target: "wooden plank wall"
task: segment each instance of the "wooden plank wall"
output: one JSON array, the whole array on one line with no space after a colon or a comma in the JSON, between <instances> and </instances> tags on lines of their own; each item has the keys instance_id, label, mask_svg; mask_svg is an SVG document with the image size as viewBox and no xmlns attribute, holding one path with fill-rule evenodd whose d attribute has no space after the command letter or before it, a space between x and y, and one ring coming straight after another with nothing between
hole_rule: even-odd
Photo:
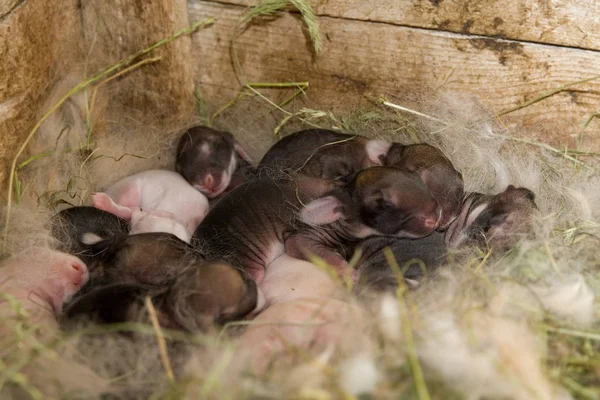
<instances>
[{"instance_id":1,"label":"wooden plank wall","mask_svg":"<svg viewBox=\"0 0 600 400\"><path fill-rule=\"evenodd\" d=\"M496 113L527 101L546 91L568 83L600 75L600 19L593 17L600 14L600 3L590 0L454 0L384 0L372 1L350 0L310 0L319 18L323 42L322 52L317 57L312 53L299 15L287 14L251 25L238 39L239 56L247 81L271 82L310 81L308 96L312 106L338 111L365 103L364 94L392 95L409 105L415 93L421 98L438 90L475 94ZM213 16L217 18L215 25L193 41L196 76L204 95L210 102L224 102L231 99L239 85L231 63L230 44L234 26L254 1L244 0L204 1L191 0L189 4L190 22ZM600 79L570 88L547 99L506 116L504 121L516 134L542 140L560 148L575 147L577 134L588 117L600 108ZM600 151L600 121L593 120L587 128L583 149Z\"/></svg>"},{"instance_id":2,"label":"wooden plank wall","mask_svg":"<svg viewBox=\"0 0 600 400\"><path fill-rule=\"evenodd\" d=\"M76 0L63 1L59 4L40 0L22 1L0 1L0 187L0 204L5 197L4 182L8 174L9 163L36 120L38 109L58 69L74 61L77 52L75 48L77 44L70 43L70 47L64 46L70 37L79 37L81 30Z\"/></svg>"},{"instance_id":3,"label":"wooden plank wall","mask_svg":"<svg viewBox=\"0 0 600 400\"><path fill-rule=\"evenodd\" d=\"M168 0L149 2L113 1L107 4L90 0L72 0L57 2L42 0L0 0L0 188L0 203L6 200L5 183L12 160L30 131L43 114L41 108L57 84L63 89L60 97L80 81L72 79L61 86L60 82L72 72L82 72L85 64L89 71L97 71L189 25L187 0ZM161 56L161 62L132 72L120 80L117 89L110 89L110 105L120 117L125 110L131 118L152 121L152 125L167 130L182 123L177 118L187 120L195 111L194 82L190 57L191 39L183 37L154 51L153 56ZM98 124L95 134L101 134ZM51 150L45 148L39 152Z\"/></svg>"}]
</instances>

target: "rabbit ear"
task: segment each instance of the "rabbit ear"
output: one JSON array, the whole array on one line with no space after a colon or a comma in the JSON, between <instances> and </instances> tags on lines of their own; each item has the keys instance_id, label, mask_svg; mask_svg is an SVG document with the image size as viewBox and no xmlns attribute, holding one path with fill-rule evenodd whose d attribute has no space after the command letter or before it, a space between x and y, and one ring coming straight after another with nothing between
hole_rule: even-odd
<instances>
[{"instance_id":1,"label":"rabbit ear","mask_svg":"<svg viewBox=\"0 0 600 400\"><path fill-rule=\"evenodd\" d=\"M465 229L468 229L475 221L480 215L482 212L486 210L489 206L490 205L486 202L479 205L470 211L467 217L465 224Z\"/></svg>"},{"instance_id":2,"label":"rabbit ear","mask_svg":"<svg viewBox=\"0 0 600 400\"><path fill-rule=\"evenodd\" d=\"M391 143L381 140L369 140L365 146L365 150L370 161L377 165L383 165L383 160L387 154L387 153L391 146Z\"/></svg>"},{"instance_id":3,"label":"rabbit ear","mask_svg":"<svg viewBox=\"0 0 600 400\"><path fill-rule=\"evenodd\" d=\"M234 141L234 149L238 156L244 160L250 163L252 163L252 159L250 157L241 146L237 141Z\"/></svg>"},{"instance_id":4,"label":"rabbit ear","mask_svg":"<svg viewBox=\"0 0 600 400\"><path fill-rule=\"evenodd\" d=\"M339 199L333 196L328 196L314 200L307 204L300 212L300 217L303 222L313 225L324 225L332 223L344 216L343 211L343 204Z\"/></svg>"},{"instance_id":5,"label":"rabbit ear","mask_svg":"<svg viewBox=\"0 0 600 400\"><path fill-rule=\"evenodd\" d=\"M114 283L97 287L75 299L63 312L64 318L73 318L77 316L88 316L98 320L104 323L115 323L126 322L128 317L128 311L138 303L143 296L151 291L152 287L145 285L133 283Z\"/></svg>"},{"instance_id":6,"label":"rabbit ear","mask_svg":"<svg viewBox=\"0 0 600 400\"><path fill-rule=\"evenodd\" d=\"M526 188L520 187L518 188L511 184L502 192L497 195L500 200L505 201L509 201L516 198L522 197L530 201L535 202L535 194L530 190Z\"/></svg>"}]
</instances>

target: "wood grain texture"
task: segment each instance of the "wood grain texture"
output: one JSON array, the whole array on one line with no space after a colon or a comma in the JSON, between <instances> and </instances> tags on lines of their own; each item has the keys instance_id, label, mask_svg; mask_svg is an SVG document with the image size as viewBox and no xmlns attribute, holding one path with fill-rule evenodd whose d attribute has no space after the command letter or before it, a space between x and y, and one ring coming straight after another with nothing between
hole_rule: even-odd
<instances>
[{"instance_id":1,"label":"wood grain texture","mask_svg":"<svg viewBox=\"0 0 600 400\"><path fill-rule=\"evenodd\" d=\"M365 103L364 93L393 95L409 107L414 97L427 98L429 91L442 90L458 93L475 93L495 113L525 102L550 89L600 74L600 52L526 43L368 22L325 17L319 18L324 44L321 55L312 55L298 15L286 14L252 25L238 38L239 57L248 81L273 82L310 81L306 104L326 110L341 111ZM504 119L515 135L536 138L560 148L575 146L575 136L588 116L600 106L600 81L591 81L508 115ZM193 42L197 78L207 99L213 102L224 102L232 99L239 85L233 70L230 55L230 44L233 28L246 8L212 2L196 0L189 4L190 20L194 21L211 16L217 17L216 24ZM583 148L600 150L599 124L594 120L587 129Z\"/></svg>"},{"instance_id":2,"label":"wood grain texture","mask_svg":"<svg viewBox=\"0 0 600 400\"><path fill-rule=\"evenodd\" d=\"M41 0L0 0L0 187L4 188L10 165L18 149L43 113L60 98L83 80L83 74L76 80L68 80L68 85L60 90L55 102L46 103L54 98L54 90L65 83L65 78L77 69L83 71L85 64L88 75L101 70L189 25L187 0L145 2L120 0L107 3L84 0L71 0L60 2ZM193 66L190 58L191 42L190 37L182 37L153 51L153 56L161 56L161 62L145 66L118 79L118 85L104 85L107 95L97 97L110 98L106 119L114 120L125 115L129 118L149 123L155 128L167 131L190 118L195 109ZM95 104L98 109L104 100L98 100ZM4 198L6 191L1 189L0 198ZM31 150L36 139L25 150ZM34 154L49 150L45 147ZM96 135L100 124L95 124Z\"/></svg>"},{"instance_id":3,"label":"wood grain texture","mask_svg":"<svg viewBox=\"0 0 600 400\"><path fill-rule=\"evenodd\" d=\"M70 0L62 2L50 2L43 0L30 0L25 2L21 1L8 1L0 4L0 182L0 199L5 197L5 182L12 159L22 141L35 123L35 119L43 99L61 67L74 61L78 55L77 42L73 43L71 38L80 36L81 27L76 0Z\"/></svg>"},{"instance_id":4,"label":"wood grain texture","mask_svg":"<svg viewBox=\"0 0 600 400\"><path fill-rule=\"evenodd\" d=\"M488 36L531 42L600 50L600 2L592 0L411 0L307 0L317 14L321 16L385 23L410 27L418 27L441 31ZM258 4L258 0L223 0L219 2L246 6Z\"/></svg>"},{"instance_id":5,"label":"wood grain texture","mask_svg":"<svg viewBox=\"0 0 600 400\"><path fill-rule=\"evenodd\" d=\"M115 63L171 35L189 25L187 5L187 0L151 1L139 1L117 0L106 3L89 0L82 0L83 30L87 42L92 43L95 39L94 53L100 62L96 64L98 69ZM191 38L184 36L153 51L151 55L161 57L160 62L137 70L127 75L111 93L110 103L116 115L122 115L123 109L127 109L130 117L145 120L152 115L152 124L158 128L167 128L176 123L174 117L188 119L194 110L194 92L193 69L189 57L191 50Z\"/></svg>"}]
</instances>

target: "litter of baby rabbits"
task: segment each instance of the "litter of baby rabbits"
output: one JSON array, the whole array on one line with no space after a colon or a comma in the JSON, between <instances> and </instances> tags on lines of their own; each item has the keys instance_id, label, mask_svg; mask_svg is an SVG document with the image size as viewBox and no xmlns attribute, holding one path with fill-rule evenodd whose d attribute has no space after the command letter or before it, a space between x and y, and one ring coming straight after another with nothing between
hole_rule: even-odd
<instances>
[{"instance_id":1,"label":"litter of baby rabbits","mask_svg":"<svg viewBox=\"0 0 600 400\"><path fill-rule=\"evenodd\" d=\"M563 152L509 130L475 98L457 93L434 92L406 107L403 98L376 98L372 107L341 114L309 108L307 81L274 85L289 92L280 106L250 84L228 104L205 104L198 92L198 115L191 121L172 110L173 129L159 128L143 110L111 109L110 85L122 84L114 78L157 58L138 59L166 41L162 41L89 79L75 72L54 86L49 104L40 111L39 126L23 144L24 156L15 159L8 198L12 205L3 209L3 258L0 268L0 296L2 343L0 398L256 398L279 399L429 398L594 399L600 396L598 373L600 341L597 299L600 289L597 251L600 197L596 154ZM316 53L319 48L318 27L310 6L297 2ZM237 35L255 15L281 9L287 2L252 8L236 29ZM177 33L170 40L208 23L209 19ZM233 39L232 50L236 72L240 72Z\"/></svg>"},{"instance_id":2,"label":"litter of baby rabbits","mask_svg":"<svg viewBox=\"0 0 600 400\"><path fill-rule=\"evenodd\" d=\"M598 228L599 178L591 158L574 162L539 146L517 142L473 100L457 94L440 94L423 103L420 112L436 119L399 112L384 105L341 116L323 112L310 122L324 130L289 120L283 127L283 139L264 160L263 168L253 169L277 140L271 133L281 122L264 116L269 106L255 99L242 99L215 119L216 128L188 128L169 133L155 132L148 124L123 119L98 136L92 153L58 152L31 162L19 172L21 203L14 205L4 245L13 266L56 265L48 275L38 275L47 289L33 289L33 275L3 272L3 347L1 391L9 398L89 397L140 398L388 398L595 398L597 391L598 317L597 298L600 285L595 248ZM159 190L185 183L192 191L199 209L169 199L181 189ZM50 248L71 253L58 263L49 263ZM181 140L193 139L196 131L200 142L177 147ZM45 127L39 134L60 132L61 127ZM398 267L382 249L391 247ZM69 138L85 137L85 132L68 132ZM148 170L149 178L127 178ZM163 179L150 170L168 170ZM196 161L208 167L187 168ZM78 295L71 292L87 282Z\"/></svg>"}]
</instances>

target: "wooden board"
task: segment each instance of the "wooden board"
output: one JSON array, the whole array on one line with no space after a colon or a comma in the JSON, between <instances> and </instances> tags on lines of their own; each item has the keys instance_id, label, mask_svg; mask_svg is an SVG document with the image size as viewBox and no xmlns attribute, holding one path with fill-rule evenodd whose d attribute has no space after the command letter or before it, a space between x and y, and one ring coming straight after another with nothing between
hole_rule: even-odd
<instances>
[{"instance_id":1,"label":"wooden board","mask_svg":"<svg viewBox=\"0 0 600 400\"><path fill-rule=\"evenodd\" d=\"M315 57L311 52L298 15L284 14L252 25L238 39L239 57L248 80L262 82L310 81L310 88L307 94L311 105L326 110L345 110L358 104L364 104L364 93L394 95L401 101L407 101L417 93L426 99L429 90L444 90L452 92L477 94L494 113L518 105L556 87L600 74L600 52L512 41L340 18L320 17L320 23L324 46L321 54ZM233 70L230 55L230 44L233 28L246 8L239 6L195 0L189 4L191 22L212 16L218 19L213 27L194 39L194 53L196 76L207 99L214 102L224 102L231 99L239 85ZM600 107L600 81L591 81L508 115L505 121L515 134L540 139L560 148L575 146L575 135L589 115ZM600 146L599 123L593 120L586 131L585 148L599 150Z\"/></svg>"},{"instance_id":2,"label":"wooden board","mask_svg":"<svg viewBox=\"0 0 600 400\"><path fill-rule=\"evenodd\" d=\"M140 2L134 2L127 0L116 0L105 4L92 0L80 0L82 7L83 34L88 44L94 42L94 54L101 56L96 69L104 68L161 40L170 36L189 25L186 0L175 0ZM194 111L194 85L191 65L188 54L191 50L191 41L188 36L184 36L159 48L152 52L152 57L161 57L160 62L128 74L126 78L119 81L119 85L111 89L110 105L117 118L123 114L123 107L127 109L130 117L148 120L158 129L168 129L178 123L178 118L188 119Z\"/></svg>"},{"instance_id":3,"label":"wooden board","mask_svg":"<svg viewBox=\"0 0 600 400\"><path fill-rule=\"evenodd\" d=\"M4 182L8 174L10 161L34 124L43 98L56 75L56 70L73 61L77 51L77 43L66 45L69 39L78 36L81 28L76 0L71 0L58 3L43 0L11 1L0 3L0 185L0 198L6 198Z\"/></svg>"},{"instance_id":4,"label":"wooden board","mask_svg":"<svg viewBox=\"0 0 600 400\"><path fill-rule=\"evenodd\" d=\"M187 0L145 2L117 1L110 4L84 0L71 0L60 2L41 0L0 0L0 188L0 199L6 198L5 183L12 160L32 128L44 113L43 107L55 104L46 104L56 85L60 85L72 71L83 71L84 64L88 71L98 71L188 26ZM161 57L161 62L137 70L118 80L120 85L105 85L102 89L110 92L110 105L117 116L122 116L125 109L129 118L150 120L153 126L167 131L187 120L195 110L194 83L190 57L191 39L183 37L156 50L152 55ZM82 74L78 80L69 80L56 97L56 101L84 79ZM30 142L27 151L35 145ZM97 100L95 109L101 108ZM95 124L96 134L100 124ZM45 147L40 152L50 150Z\"/></svg>"},{"instance_id":5,"label":"wooden board","mask_svg":"<svg viewBox=\"0 0 600 400\"><path fill-rule=\"evenodd\" d=\"M536 43L554 44L564 46L600 50L600 8L600 2L593 0L411 0L307 0L318 15L355 20L377 22L410 27L418 27L441 31L497 37ZM220 0L224 3L248 6L258 4L258 0Z\"/></svg>"}]
</instances>

